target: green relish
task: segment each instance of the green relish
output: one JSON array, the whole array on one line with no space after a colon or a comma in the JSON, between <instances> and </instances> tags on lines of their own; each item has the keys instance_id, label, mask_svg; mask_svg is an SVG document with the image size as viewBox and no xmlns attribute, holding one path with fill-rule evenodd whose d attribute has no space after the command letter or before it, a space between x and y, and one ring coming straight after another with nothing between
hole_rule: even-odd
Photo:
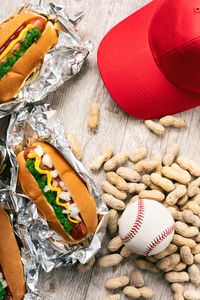
<instances>
[{"instance_id":1,"label":"green relish","mask_svg":"<svg viewBox=\"0 0 200 300\"><path fill-rule=\"evenodd\" d=\"M63 214L62 209L61 207L56 204L56 197L57 193L53 191L44 192L44 189L47 184L47 176L45 175L43 175L36 171L35 166L35 161L32 159L27 159L26 164L26 166L37 182L45 197L49 204L53 207L54 211L55 214L57 218L62 225L64 227L65 231L70 232L72 228L70 223L65 214Z\"/></svg>"},{"instance_id":2,"label":"green relish","mask_svg":"<svg viewBox=\"0 0 200 300\"><path fill-rule=\"evenodd\" d=\"M4 287L3 286L2 282L0 280L0 300L3 300L5 295L6 295L6 291Z\"/></svg>"},{"instance_id":3,"label":"green relish","mask_svg":"<svg viewBox=\"0 0 200 300\"><path fill-rule=\"evenodd\" d=\"M28 31L25 37L25 39L20 41L21 45L20 49L14 50L14 54L8 56L7 60L6 61L1 63L0 68L0 80L3 78L6 73L10 71L12 67L28 49L34 42L36 43L41 35L41 30L38 28L36 27L31 30Z\"/></svg>"}]
</instances>

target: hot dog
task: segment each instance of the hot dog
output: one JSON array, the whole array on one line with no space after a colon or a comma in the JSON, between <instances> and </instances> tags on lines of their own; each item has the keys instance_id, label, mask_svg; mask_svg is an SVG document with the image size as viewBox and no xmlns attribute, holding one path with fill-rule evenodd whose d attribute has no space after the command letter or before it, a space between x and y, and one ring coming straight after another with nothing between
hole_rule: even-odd
<instances>
[{"instance_id":1,"label":"hot dog","mask_svg":"<svg viewBox=\"0 0 200 300\"><path fill-rule=\"evenodd\" d=\"M43 59L44 55L53 47L56 45L58 38L57 29L58 27L46 17L35 13L30 13L25 13L14 14L6 21L0 25L0 103L6 102L17 95L20 89L22 88L26 81L36 69L38 65Z\"/></svg>"},{"instance_id":2,"label":"hot dog","mask_svg":"<svg viewBox=\"0 0 200 300\"><path fill-rule=\"evenodd\" d=\"M1 239L0 246L0 300L22 300L26 292L25 284L25 280L24 273L19 250L12 228L9 218L7 214L1 206L0 209L0 235Z\"/></svg>"},{"instance_id":3,"label":"hot dog","mask_svg":"<svg viewBox=\"0 0 200 300\"><path fill-rule=\"evenodd\" d=\"M98 223L96 209L96 205L93 196L89 194L88 188L82 181L78 175L55 148L45 143L38 143L30 147L24 151L20 152L17 156L19 167L19 181L25 194L35 202L39 211L47 221L52 229L53 229L70 244L76 244L83 240L92 234L96 228Z\"/></svg>"}]
</instances>

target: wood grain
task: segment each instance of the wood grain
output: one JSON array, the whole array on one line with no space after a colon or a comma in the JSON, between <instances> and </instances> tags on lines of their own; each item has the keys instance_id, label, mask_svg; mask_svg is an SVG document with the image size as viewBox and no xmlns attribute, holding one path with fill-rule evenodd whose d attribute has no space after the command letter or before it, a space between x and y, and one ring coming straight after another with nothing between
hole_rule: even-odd
<instances>
[{"instance_id":1,"label":"wood grain","mask_svg":"<svg viewBox=\"0 0 200 300\"><path fill-rule=\"evenodd\" d=\"M98 71L96 58L98 46L104 35L115 25L120 21L150 1L138 0L97 0L93 1L87 0L63 0L54 2L62 4L66 4L67 12L71 15L80 11L85 11L85 17L79 27L79 33L84 40L91 39L94 43L94 51L90 54L81 71L78 75L65 84L47 98L47 102L53 105L53 108L57 110L59 119L61 120L66 131L75 134L83 150L83 163L88 169L93 157L105 147L109 145L114 147L116 153L121 150L129 152L136 147L143 146L147 147L150 154L160 151L164 153L167 145L172 142L177 141L181 149L181 153L184 154L200 163L199 148L200 150L200 108L196 108L180 114L187 121L188 127L180 130L172 128L167 129L165 134L161 137L157 137L144 126L143 121L129 116L125 113L117 106L108 93L101 79ZM102 270L95 266L90 271L85 274L77 274L72 267L56 269L47 275L41 270L39 281L39 287L42 295L42 299L49 300L57 300L72 299L80 300L84 299L91 300L103 300L107 293L104 287L105 280L113 276L124 275L130 275L134 268L133 261L134 257L130 257L129 259L125 259L120 266L106 270ZM160 299L165 300L174 299L168 284L164 282L161 274L151 274L143 272L145 279L145 284L150 287L155 291L155 295L153 299L158 300ZM87 125L88 113L90 104L95 101L100 105L100 121L98 131L94 133L88 130ZM0 12L0 19L2 20L7 16L15 11L17 6L17 1L13 0L8 0L3 3ZM94 174L94 178L101 193L100 184L104 176L103 170ZM6 134L7 123L9 118L0 121L0 134L1 136ZM105 238L100 255L106 252L108 238ZM127 299L124 295L121 300ZM19 0L18 4L23 1Z\"/></svg>"}]
</instances>

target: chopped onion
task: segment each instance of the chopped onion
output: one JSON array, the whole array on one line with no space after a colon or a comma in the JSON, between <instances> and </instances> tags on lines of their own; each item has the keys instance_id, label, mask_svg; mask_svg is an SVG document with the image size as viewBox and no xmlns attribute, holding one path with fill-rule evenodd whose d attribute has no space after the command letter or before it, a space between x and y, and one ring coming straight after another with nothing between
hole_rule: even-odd
<instances>
[{"instance_id":1,"label":"chopped onion","mask_svg":"<svg viewBox=\"0 0 200 300\"><path fill-rule=\"evenodd\" d=\"M58 186L58 182L54 180L52 184L52 186L57 187Z\"/></svg>"},{"instance_id":2,"label":"chopped onion","mask_svg":"<svg viewBox=\"0 0 200 300\"><path fill-rule=\"evenodd\" d=\"M62 181L60 181L60 185L63 190L66 191L67 191L67 189L64 182Z\"/></svg>"},{"instance_id":3,"label":"chopped onion","mask_svg":"<svg viewBox=\"0 0 200 300\"><path fill-rule=\"evenodd\" d=\"M44 153L43 150L39 144L35 149L36 150L34 150L36 154L40 157L42 157Z\"/></svg>"},{"instance_id":4,"label":"chopped onion","mask_svg":"<svg viewBox=\"0 0 200 300\"><path fill-rule=\"evenodd\" d=\"M44 154L43 158L42 162L43 160L43 164L50 168L53 168L53 164L48 154Z\"/></svg>"},{"instance_id":5,"label":"chopped onion","mask_svg":"<svg viewBox=\"0 0 200 300\"><path fill-rule=\"evenodd\" d=\"M69 192L61 192L59 196L60 199L68 201L71 199L70 194Z\"/></svg>"},{"instance_id":6,"label":"chopped onion","mask_svg":"<svg viewBox=\"0 0 200 300\"><path fill-rule=\"evenodd\" d=\"M48 185L46 185L44 189L44 191L45 193L49 191L50 191L50 189Z\"/></svg>"},{"instance_id":7,"label":"chopped onion","mask_svg":"<svg viewBox=\"0 0 200 300\"><path fill-rule=\"evenodd\" d=\"M52 178L56 178L58 175L58 173L56 169L52 171L51 172Z\"/></svg>"},{"instance_id":8,"label":"chopped onion","mask_svg":"<svg viewBox=\"0 0 200 300\"><path fill-rule=\"evenodd\" d=\"M69 214L70 212L71 211L63 210L61 211L65 214Z\"/></svg>"},{"instance_id":9,"label":"chopped onion","mask_svg":"<svg viewBox=\"0 0 200 300\"><path fill-rule=\"evenodd\" d=\"M70 217L76 220L81 221L81 218L79 216L80 211L79 210L75 203L72 203L70 206Z\"/></svg>"},{"instance_id":10,"label":"chopped onion","mask_svg":"<svg viewBox=\"0 0 200 300\"><path fill-rule=\"evenodd\" d=\"M81 218L79 216L80 211L79 210L75 203L69 204L68 202L68 205L69 211L63 209L62 212L65 214L70 214L70 217L76 220L81 221Z\"/></svg>"},{"instance_id":11,"label":"chopped onion","mask_svg":"<svg viewBox=\"0 0 200 300\"><path fill-rule=\"evenodd\" d=\"M4 280L2 281L1 282L3 286L3 288L6 288L7 286L7 282Z\"/></svg>"}]
</instances>

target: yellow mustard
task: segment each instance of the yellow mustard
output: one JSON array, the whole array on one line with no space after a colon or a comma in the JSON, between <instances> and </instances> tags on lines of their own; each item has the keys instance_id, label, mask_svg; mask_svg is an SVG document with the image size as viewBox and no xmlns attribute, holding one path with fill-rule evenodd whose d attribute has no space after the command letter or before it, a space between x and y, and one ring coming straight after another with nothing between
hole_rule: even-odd
<instances>
[{"instance_id":1,"label":"yellow mustard","mask_svg":"<svg viewBox=\"0 0 200 300\"><path fill-rule=\"evenodd\" d=\"M68 205L59 201L59 196L62 191L60 188L52 186L51 184L52 176L50 171L46 170L42 170L40 167L41 162L41 158L34 152L32 152L28 154L28 158L33 159L31 158L35 158L35 168L40 174L44 174L47 175L47 184L51 191L56 191L57 193L56 200L56 204L63 207L68 211L69 211ZM71 219L69 215L68 214L68 219L73 223L79 223L80 221L72 219Z\"/></svg>"},{"instance_id":2,"label":"yellow mustard","mask_svg":"<svg viewBox=\"0 0 200 300\"><path fill-rule=\"evenodd\" d=\"M8 46L0 56L0 61L11 51L9 50L13 50L12 49L25 35L28 31L29 30L32 28L32 24L28 24L20 33L18 37L9 44Z\"/></svg>"}]
</instances>

